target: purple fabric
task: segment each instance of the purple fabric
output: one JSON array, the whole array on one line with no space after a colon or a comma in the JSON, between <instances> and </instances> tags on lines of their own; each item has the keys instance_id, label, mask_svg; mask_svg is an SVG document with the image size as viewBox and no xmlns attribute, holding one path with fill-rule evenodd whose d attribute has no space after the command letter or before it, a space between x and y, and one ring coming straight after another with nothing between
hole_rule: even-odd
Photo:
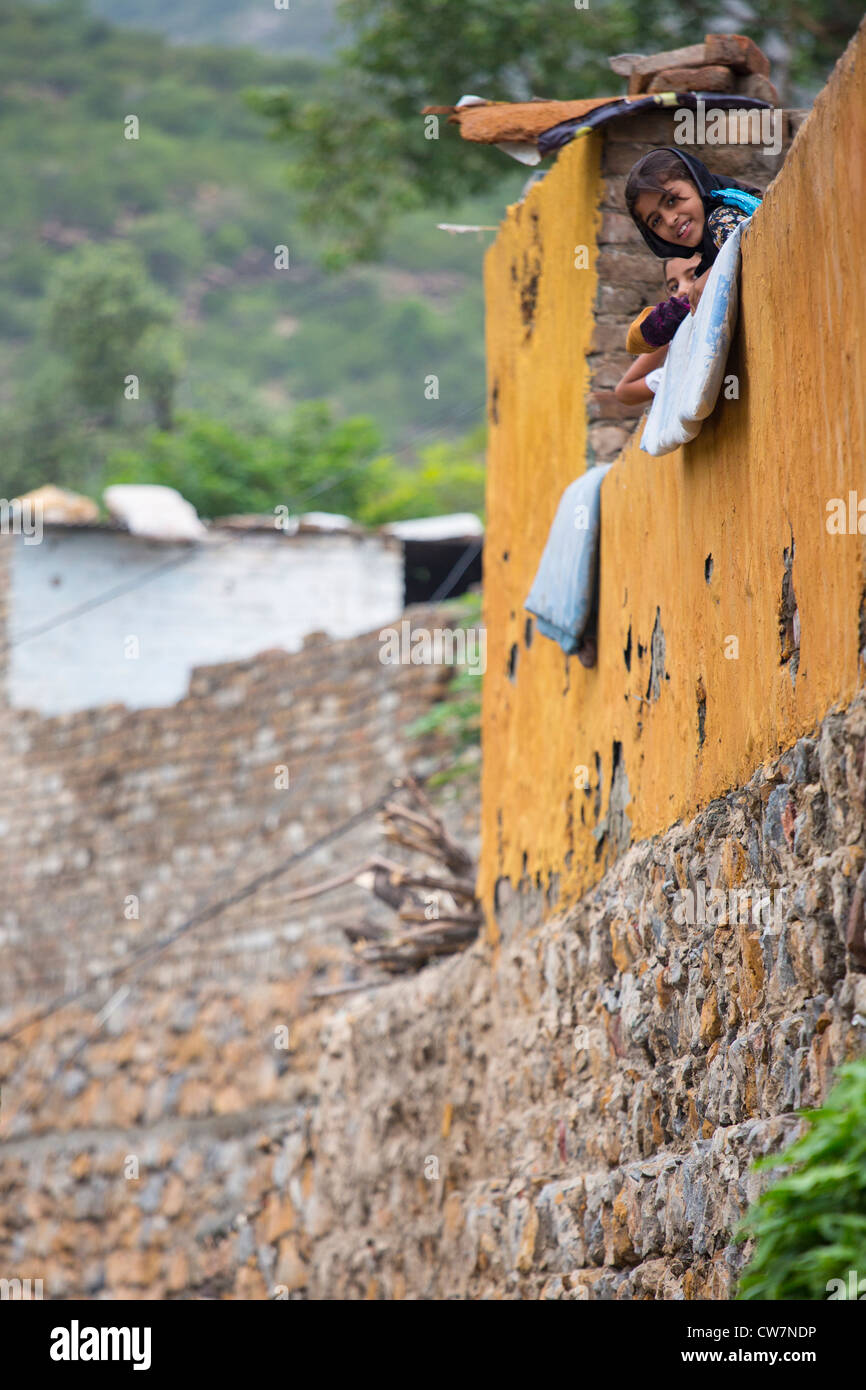
<instances>
[{"instance_id":1,"label":"purple fabric","mask_svg":"<svg viewBox=\"0 0 866 1390\"><path fill-rule=\"evenodd\" d=\"M640 325L640 331L646 343L652 347L656 348L669 343L674 336L680 324L690 311L689 300L684 297L673 297L657 305Z\"/></svg>"}]
</instances>

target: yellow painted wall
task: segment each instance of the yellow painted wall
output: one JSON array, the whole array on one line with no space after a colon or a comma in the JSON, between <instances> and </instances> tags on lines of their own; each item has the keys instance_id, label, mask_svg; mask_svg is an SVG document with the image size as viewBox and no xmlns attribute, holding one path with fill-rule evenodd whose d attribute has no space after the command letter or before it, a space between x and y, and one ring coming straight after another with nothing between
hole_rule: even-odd
<instances>
[{"instance_id":1,"label":"yellow painted wall","mask_svg":"<svg viewBox=\"0 0 866 1390\"><path fill-rule=\"evenodd\" d=\"M485 262L490 433L485 585L488 666L484 688L481 894L490 910L496 879L559 875L560 902L576 897L602 875L607 848L596 858L594 754L601 755L602 816L606 813L614 742L619 740L629 785L632 841L652 835L750 777L758 765L814 727L831 707L849 702L860 680L858 632L866 536L827 533L827 502L853 491L866 500L866 33L862 25L802 128L744 241L740 324L727 369L739 377L740 400L721 400L695 442L658 460L639 451L640 428L603 483L599 663L589 671L538 632L526 647L524 605L562 489L585 469L585 361L595 290L594 247L601 187L599 134L572 143L522 204L511 207ZM793 578L803 630L796 684L781 657L779 620L785 549L795 542ZM657 607L665 637L667 674L658 699L648 702L649 648ZM706 694L705 741L699 748L697 687ZM574 768L590 767L592 792L574 790ZM574 247L590 246L590 269L575 269ZM739 658L725 656L730 636L738 638ZM507 675L512 644L518 651L514 680ZM631 671L623 657L632 628ZM705 559L712 554L712 578L705 581Z\"/></svg>"}]
</instances>

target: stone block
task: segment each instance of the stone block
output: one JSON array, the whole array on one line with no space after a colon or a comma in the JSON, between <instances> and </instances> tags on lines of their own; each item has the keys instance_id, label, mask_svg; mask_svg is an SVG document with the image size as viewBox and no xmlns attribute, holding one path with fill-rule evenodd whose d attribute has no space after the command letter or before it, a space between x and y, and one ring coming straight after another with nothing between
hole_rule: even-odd
<instances>
[{"instance_id":1,"label":"stone block","mask_svg":"<svg viewBox=\"0 0 866 1390\"><path fill-rule=\"evenodd\" d=\"M754 41L742 35L708 34L705 38L706 62L713 64L723 64L740 73L757 73L768 77L770 72L770 61Z\"/></svg>"},{"instance_id":2,"label":"stone block","mask_svg":"<svg viewBox=\"0 0 866 1390\"><path fill-rule=\"evenodd\" d=\"M728 93L734 90L734 75L728 67L716 65L700 67L676 67L666 68L653 75L647 88L648 93L665 92L709 92Z\"/></svg>"}]
</instances>

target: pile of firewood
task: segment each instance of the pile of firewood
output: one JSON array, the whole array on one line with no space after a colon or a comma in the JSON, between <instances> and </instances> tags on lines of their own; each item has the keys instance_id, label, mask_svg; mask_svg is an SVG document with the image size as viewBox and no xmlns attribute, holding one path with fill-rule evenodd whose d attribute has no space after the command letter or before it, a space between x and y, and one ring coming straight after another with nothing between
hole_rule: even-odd
<instances>
[{"instance_id":1,"label":"pile of firewood","mask_svg":"<svg viewBox=\"0 0 866 1390\"><path fill-rule=\"evenodd\" d=\"M740 35L708 34L702 43L648 56L624 54L611 58L608 62L615 73L628 78L628 95L649 94L668 91L685 92L734 93L759 99L778 105L778 92L770 80L770 64L765 54L752 40Z\"/></svg>"},{"instance_id":2,"label":"pile of firewood","mask_svg":"<svg viewBox=\"0 0 866 1390\"><path fill-rule=\"evenodd\" d=\"M385 803L380 819L385 840L417 855L422 862L418 867L377 854L340 876L291 895L294 901L316 896L353 882L393 910L397 920L390 929L366 916L339 924L361 962L386 974L378 979L373 976L348 984L312 990L312 997L318 998L369 988L385 982L388 976L416 971L434 958L462 951L475 940L484 917L475 895L475 864L465 849L453 839L416 779L410 777L397 781L394 798Z\"/></svg>"}]
</instances>

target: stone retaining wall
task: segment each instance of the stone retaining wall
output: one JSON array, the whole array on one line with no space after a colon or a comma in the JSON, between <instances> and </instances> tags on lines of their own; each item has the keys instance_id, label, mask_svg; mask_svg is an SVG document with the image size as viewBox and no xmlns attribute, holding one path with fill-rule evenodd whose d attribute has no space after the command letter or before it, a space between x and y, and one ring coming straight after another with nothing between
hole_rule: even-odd
<instances>
[{"instance_id":1,"label":"stone retaining wall","mask_svg":"<svg viewBox=\"0 0 866 1390\"><path fill-rule=\"evenodd\" d=\"M42 1279L44 1298L271 1297L275 1284L295 1291L306 1284L301 1257L276 1246L309 1184L303 1156L324 1005L310 990L358 979L361 971L339 924L394 916L355 885L296 904L290 894L359 865L384 843L373 815L311 853L310 847L380 796L405 771L430 772L450 754L450 741L439 734L413 735L410 724L446 695L453 670L443 665L382 664L378 632L344 642L309 642L301 653L270 652L251 660L195 670L188 696L173 707L130 711L117 705L49 719L0 706L5 765L0 800L0 1036L37 1020L0 1044L0 1278ZM452 833L477 854L477 779L436 794ZM190 918L283 866L288 870L148 955ZM445 629L456 621L454 609L410 609L412 628Z\"/></svg>"},{"instance_id":2,"label":"stone retaining wall","mask_svg":"<svg viewBox=\"0 0 866 1390\"><path fill-rule=\"evenodd\" d=\"M796 1109L820 1104L838 1063L866 1047L866 975L849 967L844 944L852 891L864 863L864 754L866 750L866 698L861 693L846 714L834 713L809 737L687 823L633 846L575 906L543 923L533 884L514 892L500 884L498 947L483 944L413 981L344 1007L324 1027L309 1141L309 1191L297 1215L295 1239L310 1251L304 1289L317 1297L725 1298L744 1257L730 1233L760 1184L748 1168L754 1157L778 1150L797 1130ZM724 891L726 904L707 896L706 922L677 922L700 887ZM743 896L731 921L730 890Z\"/></svg>"}]
</instances>

